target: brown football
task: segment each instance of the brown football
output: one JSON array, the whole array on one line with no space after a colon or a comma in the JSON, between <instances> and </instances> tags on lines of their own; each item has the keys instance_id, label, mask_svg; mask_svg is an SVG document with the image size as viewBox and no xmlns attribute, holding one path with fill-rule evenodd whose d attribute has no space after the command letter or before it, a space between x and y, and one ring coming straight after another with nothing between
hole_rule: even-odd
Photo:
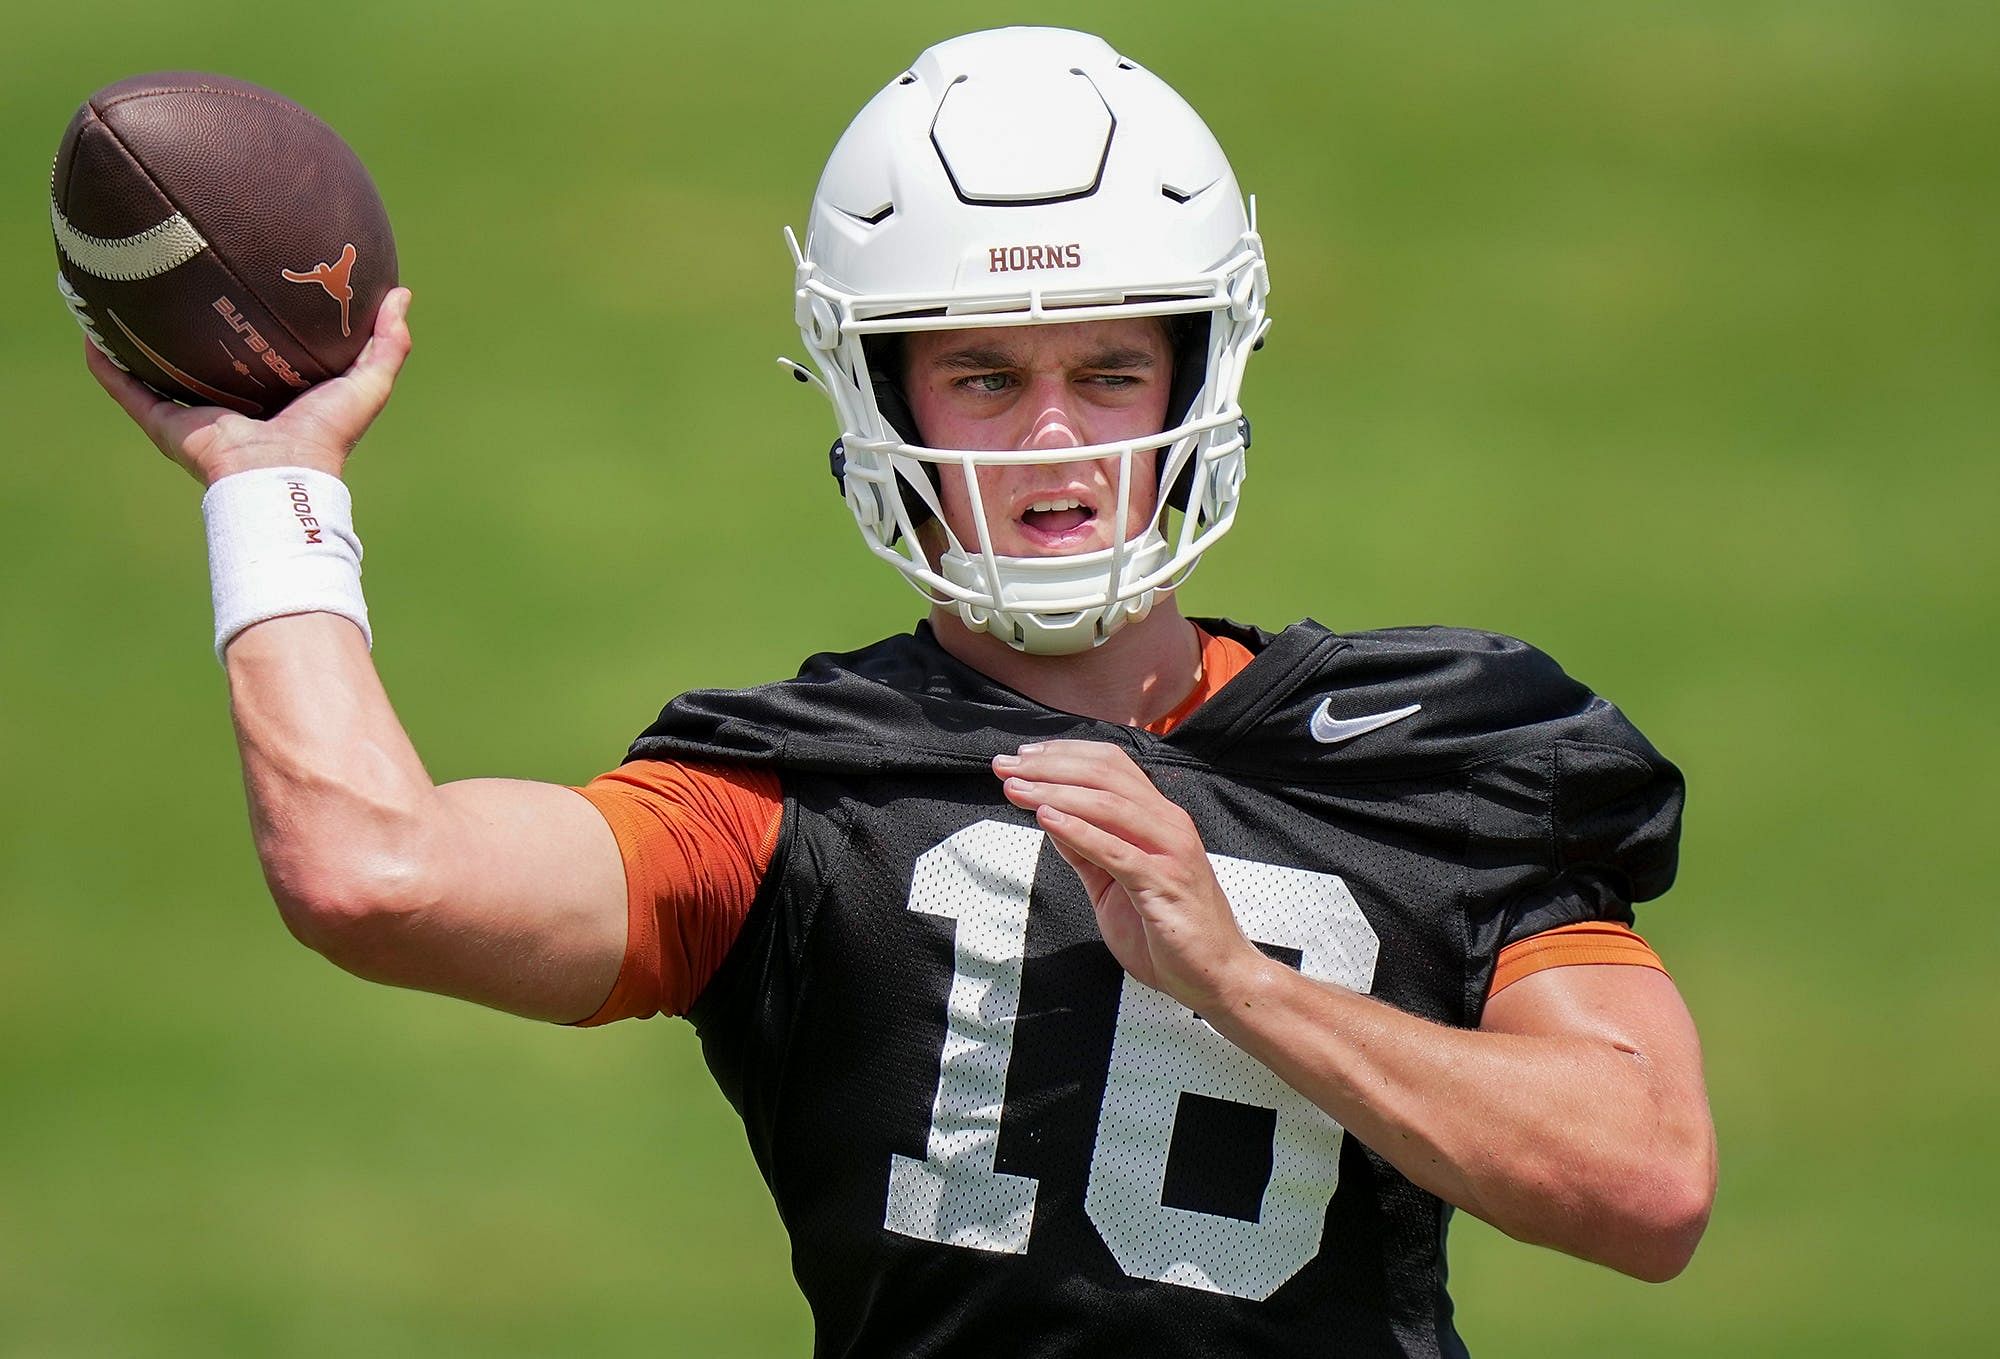
<instances>
[{"instance_id":1,"label":"brown football","mask_svg":"<svg viewBox=\"0 0 2000 1359\"><path fill-rule=\"evenodd\" d=\"M51 217L59 263L58 288L90 341L117 363L171 399L267 418L311 385L346 371L369 336L378 306L397 280L397 254L384 207L367 170L341 137L315 116L270 90L219 75L171 72L129 78L98 91L76 112L62 138L52 170Z\"/></svg>"}]
</instances>

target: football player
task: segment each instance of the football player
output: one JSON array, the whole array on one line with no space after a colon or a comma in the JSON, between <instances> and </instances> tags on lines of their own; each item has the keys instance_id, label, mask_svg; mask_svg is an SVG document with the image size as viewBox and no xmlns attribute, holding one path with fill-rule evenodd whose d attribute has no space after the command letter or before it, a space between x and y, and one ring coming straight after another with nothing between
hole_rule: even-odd
<instances>
[{"instance_id":1,"label":"football player","mask_svg":"<svg viewBox=\"0 0 2000 1359\"><path fill-rule=\"evenodd\" d=\"M217 617L259 850L278 906L297 936L354 973L564 1023L689 1016L782 1213L823 1354L1458 1355L1443 1249L1452 1210L1648 1280L1676 1275L1701 1236L1714 1192L1715 1149L1692 1021L1631 913L1672 881L1683 788L1677 771L1612 707L1525 643L1481 632L1426 628L1343 635L1306 621L1275 632L1181 614L1173 588L1233 524L1251 440L1238 392L1266 324L1267 266L1228 162L1197 114L1162 81L1092 36L1016 28L935 46L871 100L832 152L794 259L797 320L812 363L792 370L830 397L839 425L833 469L867 546L930 601L915 632L808 662L792 681L674 698L617 769L579 789L491 779L434 786L372 669L342 462L386 399L409 345L406 292L393 293L356 368L267 422L164 404L90 353L94 373L162 448L205 483Z\"/></svg>"}]
</instances>

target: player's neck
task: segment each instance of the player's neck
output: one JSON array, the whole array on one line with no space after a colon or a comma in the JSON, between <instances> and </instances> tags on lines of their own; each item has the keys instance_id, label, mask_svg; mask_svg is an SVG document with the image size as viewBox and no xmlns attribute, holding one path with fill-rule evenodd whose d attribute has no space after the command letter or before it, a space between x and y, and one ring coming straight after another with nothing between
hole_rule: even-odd
<instances>
[{"instance_id":1,"label":"player's neck","mask_svg":"<svg viewBox=\"0 0 2000 1359\"><path fill-rule=\"evenodd\" d=\"M989 634L970 630L952 609L934 608L929 618L937 640L949 654L992 679L1050 708L1124 725L1143 726L1172 712L1191 692L1199 678L1202 654L1198 631L1179 612L1175 597L1167 594L1145 619L1126 625L1102 646L1069 656L1039 656L1020 653Z\"/></svg>"}]
</instances>

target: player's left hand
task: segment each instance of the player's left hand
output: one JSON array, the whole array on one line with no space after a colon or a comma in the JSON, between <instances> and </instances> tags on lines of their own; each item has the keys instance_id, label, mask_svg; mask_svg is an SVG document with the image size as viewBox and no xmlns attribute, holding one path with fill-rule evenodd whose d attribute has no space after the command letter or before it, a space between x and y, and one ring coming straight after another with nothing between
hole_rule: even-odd
<instances>
[{"instance_id":1,"label":"player's left hand","mask_svg":"<svg viewBox=\"0 0 2000 1359\"><path fill-rule=\"evenodd\" d=\"M1010 802L1029 810L1082 881L1105 940L1118 962L1136 978L1202 1014L1223 1003L1240 977L1266 960L1239 928L1191 818L1160 791L1120 747L1101 742L1057 741L1022 746L1017 755L996 757L992 765Z\"/></svg>"}]
</instances>

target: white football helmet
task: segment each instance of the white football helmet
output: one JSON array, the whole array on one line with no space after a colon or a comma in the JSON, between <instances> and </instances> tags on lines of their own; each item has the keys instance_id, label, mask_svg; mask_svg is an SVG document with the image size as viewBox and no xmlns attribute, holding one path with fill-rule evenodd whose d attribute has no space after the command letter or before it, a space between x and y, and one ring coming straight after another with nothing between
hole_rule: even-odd
<instances>
[{"instance_id":1,"label":"white football helmet","mask_svg":"<svg viewBox=\"0 0 2000 1359\"><path fill-rule=\"evenodd\" d=\"M1237 402L1246 361L1265 333L1268 280L1260 242L1226 158L1204 122L1172 88L1092 35L1056 29L1012 28L960 36L931 48L868 103L835 146L815 194L804 250L787 230L796 269L796 319L816 373L784 361L830 397L840 429L833 466L866 544L935 604L954 606L965 622L1031 654L1071 654L1101 643L1178 584L1234 520L1249 433ZM894 373L871 369L871 337L901 332L1179 316L1169 427L1154 437L1061 450L987 452L923 447ZM977 489L979 466L1086 462L1118 458L1113 547L1066 557L998 556ZM973 544L944 529L947 547L933 562L916 529L932 515L943 525L934 468L963 467L979 535ZM1158 448L1159 507L1148 524L1129 522L1134 456Z\"/></svg>"}]
</instances>

